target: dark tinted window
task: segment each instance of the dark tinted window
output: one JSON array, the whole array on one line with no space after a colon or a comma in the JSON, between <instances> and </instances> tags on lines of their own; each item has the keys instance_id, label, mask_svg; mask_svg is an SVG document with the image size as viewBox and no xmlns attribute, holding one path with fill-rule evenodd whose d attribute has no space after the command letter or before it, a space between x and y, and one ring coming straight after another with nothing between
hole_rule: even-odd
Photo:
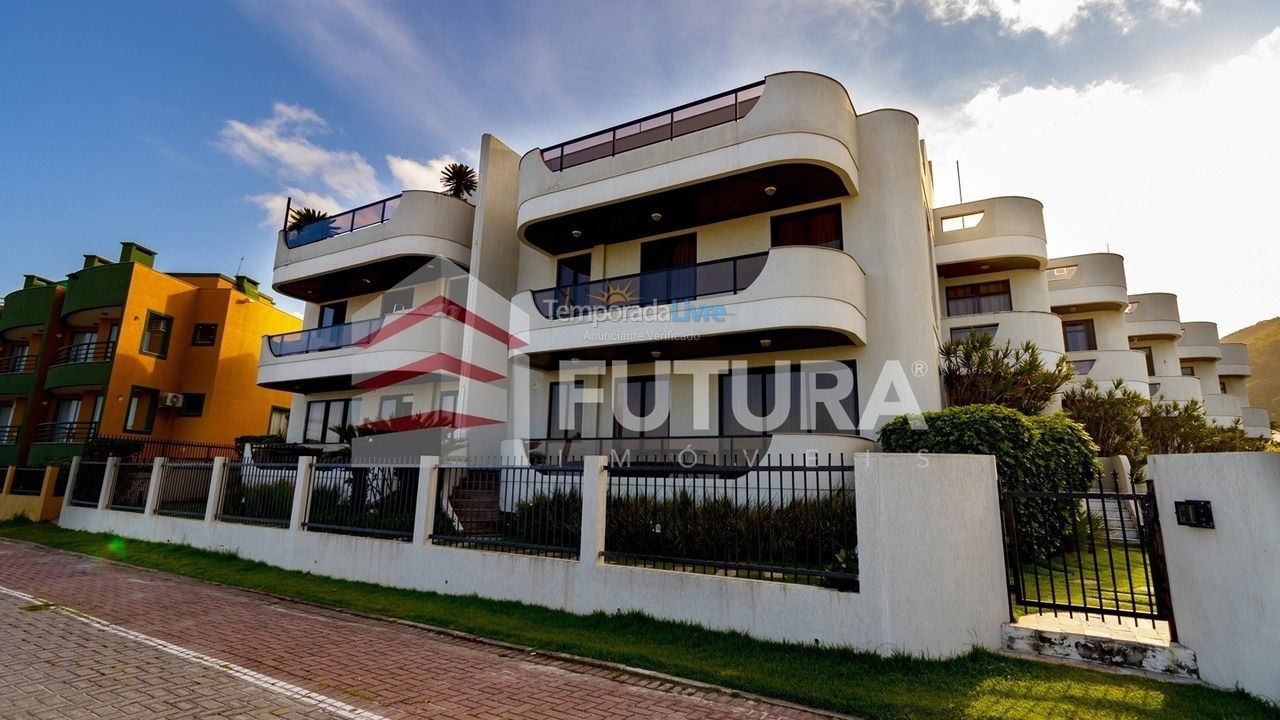
<instances>
[{"instance_id":1,"label":"dark tinted window","mask_svg":"<svg viewBox=\"0 0 1280 720\"><path fill-rule=\"evenodd\" d=\"M210 323L198 323L194 325L191 344L199 346L210 346L215 344L216 340L218 325Z\"/></svg>"},{"instance_id":2,"label":"dark tinted window","mask_svg":"<svg viewBox=\"0 0 1280 720\"><path fill-rule=\"evenodd\" d=\"M615 437L624 437L665 436L669 434L670 417L669 379L665 377L650 377L629 377L624 384L620 385L615 395L615 403L624 403L632 418L647 418L654 410L660 397L665 397L668 408L668 417L664 418L661 424L651 429L640 430L625 427L621 420L615 417ZM615 411L615 416L621 414Z\"/></svg>"},{"instance_id":3,"label":"dark tinted window","mask_svg":"<svg viewBox=\"0 0 1280 720\"><path fill-rule=\"evenodd\" d=\"M1069 352L1078 351L1095 350L1097 347L1093 320L1076 320L1063 322L1063 328L1065 349Z\"/></svg>"},{"instance_id":4,"label":"dark tinted window","mask_svg":"<svg viewBox=\"0 0 1280 720\"><path fill-rule=\"evenodd\" d=\"M180 415L190 417L197 417L202 415L204 409L206 397L204 393L184 393L182 405L180 411Z\"/></svg>"},{"instance_id":5,"label":"dark tinted window","mask_svg":"<svg viewBox=\"0 0 1280 720\"><path fill-rule=\"evenodd\" d=\"M776 247L799 245L813 245L830 247L838 249L843 249L841 210L839 204L813 210L773 217L771 221L771 246Z\"/></svg>"},{"instance_id":6,"label":"dark tinted window","mask_svg":"<svg viewBox=\"0 0 1280 720\"><path fill-rule=\"evenodd\" d=\"M953 316L1012 311L1010 284L1007 280L947 287L946 290L948 316Z\"/></svg>"}]
</instances>

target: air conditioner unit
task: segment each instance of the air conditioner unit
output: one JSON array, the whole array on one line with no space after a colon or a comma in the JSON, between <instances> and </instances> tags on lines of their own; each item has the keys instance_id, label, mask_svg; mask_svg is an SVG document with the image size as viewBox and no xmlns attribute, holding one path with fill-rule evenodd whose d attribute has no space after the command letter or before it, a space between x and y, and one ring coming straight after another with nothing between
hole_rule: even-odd
<instances>
[{"instance_id":1,"label":"air conditioner unit","mask_svg":"<svg viewBox=\"0 0 1280 720\"><path fill-rule=\"evenodd\" d=\"M159 407L165 407L180 408L183 404L183 395L178 393L161 393L159 396Z\"/></svg>"}]
</instances>

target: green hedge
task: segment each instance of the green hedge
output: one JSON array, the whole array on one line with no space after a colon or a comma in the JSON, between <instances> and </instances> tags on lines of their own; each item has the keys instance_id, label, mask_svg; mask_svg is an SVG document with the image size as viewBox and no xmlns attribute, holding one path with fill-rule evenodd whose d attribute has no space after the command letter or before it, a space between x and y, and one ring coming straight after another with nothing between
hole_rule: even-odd
<instances>
[{"instance_id":1,"label":"green hedge","mask_svg":"<svg viewBox=\"0 0 1280 720\"><path fill-rule=\"evenodd\" d=\"M906 416L895 418L881 429L879 440L884 452L982 454L995 456L1001 490L1084 492L1094 483L1102 469L1096 460L1099 449L1082 427L1060 413L1047 416L1027 416L1005 407L993 405L971 405L924 413L927 430L912 430ZM1038 558L1049 557L1059 552L1072 536L1072 504L1063 501L1022 499L1017 503L1020 552Z\"/></svg>"}]
</instances>

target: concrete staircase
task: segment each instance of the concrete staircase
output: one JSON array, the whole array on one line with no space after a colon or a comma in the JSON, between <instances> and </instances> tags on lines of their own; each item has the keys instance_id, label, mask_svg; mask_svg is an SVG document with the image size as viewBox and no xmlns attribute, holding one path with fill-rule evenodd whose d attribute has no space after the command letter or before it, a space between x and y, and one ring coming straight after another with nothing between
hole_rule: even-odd
<instances>
[{"instance_id":1,"label":"concrete staircase","mask_svg":"<svg viewBox=\"0 0 1280 720\"><path fill-rule=\"evenodd\" d=\"M459 525L459 530L466 535L496 535L501 529L501 520L499 503L500 481L498 471L470 471L450 492L448 500Z\"/></svg>"},{"instance_id":2,"label":"concrete staircase","mask_svg":"<svg viewBox=\"0 0 1280 720\"><path fill-rule=\"evenodd\" d=\"M1167 621L1136 621L1111 618L1104 619L1092 614L1087 621L1077 614L1073 618L1062 612L1056 617L1052 614L1023 615L1017 622L1002 625L1002 648L1011 653L1086 662L1118 668L1162 674L1175 678L1195 679L1199 677L1196 655L1192 649L1171 640Z\"/></svg>"}]
</instances>

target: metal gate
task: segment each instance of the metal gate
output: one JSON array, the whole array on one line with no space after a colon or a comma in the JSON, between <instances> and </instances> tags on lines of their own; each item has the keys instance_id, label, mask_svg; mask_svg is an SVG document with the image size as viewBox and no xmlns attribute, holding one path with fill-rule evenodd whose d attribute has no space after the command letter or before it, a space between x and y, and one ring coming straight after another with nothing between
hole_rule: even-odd
<instances>
[{"instance_id":1,"label":"metal gate","mask_svg":"<svg viewBox=\"0 0 1280 720\"><path fill-rule=\"evenodd\" d=\"M1086 619L1168 622L1171 635L1176 639L1154 489L1137 493L1126 481L1114 476L1107 482L1099 478L1087 492L1000 491L1011 614L1014 619L1023 614L1044 613L1078 615Z\"/></svg>"}]
</instances>

